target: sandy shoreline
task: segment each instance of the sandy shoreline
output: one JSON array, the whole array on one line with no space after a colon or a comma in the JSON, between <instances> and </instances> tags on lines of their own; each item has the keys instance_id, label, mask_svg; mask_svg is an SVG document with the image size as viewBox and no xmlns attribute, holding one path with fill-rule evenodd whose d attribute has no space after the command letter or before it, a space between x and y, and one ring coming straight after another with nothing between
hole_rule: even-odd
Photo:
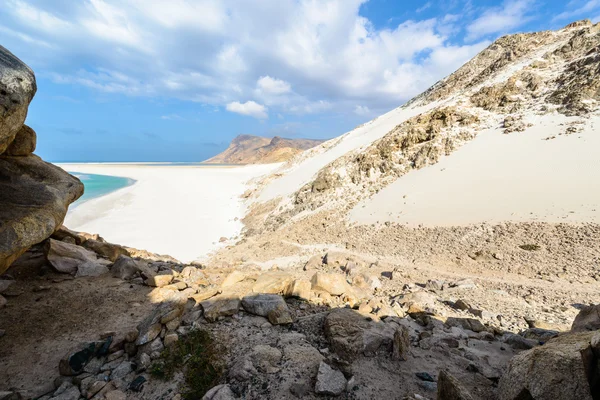
<instances>
[{"instance_id":1,"label":"sandy shoreline","mask_svg":"<svg viewBox=\"0 0 600 400\"><path fill-rule=\"evenodd\" d=\"M233 238L243 229L240 220L246 211L240 196L246 191L248 180L277 168L280 164L234 167L207 167L136 164L88 164L57 164L64 169L73 172L126 177L137 181L132 185L118 190L107 195L89 200L69 211L64 224L74 230L98 233L109 241L159 253L168 254L185 262L201 259L222 245L218 243L221 237Z\"/></svg>"}]
</instances>

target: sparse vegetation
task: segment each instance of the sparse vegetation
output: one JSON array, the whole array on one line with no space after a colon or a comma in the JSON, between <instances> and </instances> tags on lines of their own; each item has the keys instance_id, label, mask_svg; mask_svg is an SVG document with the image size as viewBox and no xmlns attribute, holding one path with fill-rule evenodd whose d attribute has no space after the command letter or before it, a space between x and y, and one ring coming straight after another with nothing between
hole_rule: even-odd
<instances>
[{"instance_id":1,"label":"sparse vegetation","mask_svg":"<svg viewBox=\"0 0 600 400\"><path fill-rule=\"evenodd\" d=\"M187 388L183 395L187 400L200 399L211 387L217 385L224 369L218 360L219 350L209 332L202 330L195 330L180 339L177 343L163 351L159 360L153 364L150 372L152 376L165 380L172 379L176 371L183 371Z\"/></svg>"},{"instance_id":2,"label":"sparse vegetation","mask_svg":"<svg viewBox=\"0 0 600 400\"><path fill-rule=\"evenodd\" d=\"M536 251L540 249L540 246L536 244L524 244L519 246L522 249L528 251Z\"/></svg>"}]
</instances>

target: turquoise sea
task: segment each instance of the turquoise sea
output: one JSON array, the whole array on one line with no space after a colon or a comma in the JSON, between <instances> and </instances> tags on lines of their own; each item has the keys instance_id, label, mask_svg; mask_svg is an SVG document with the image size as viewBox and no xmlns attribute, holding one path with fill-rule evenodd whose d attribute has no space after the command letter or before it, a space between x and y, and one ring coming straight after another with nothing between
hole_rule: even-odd
<instances>
[{"instance_id":1,"label":"turquoise sea","mask_svg":"<svg viewBox=\"0 0 600 400\"><path fill-rule=\"evenodd\" d=\"M75 172L69 172L80 179L84 185L85 190L83 196L74 203L72 207L82 203L93 198L100 197L122 188L132 185L136 181L130 178L91 174L86 174Z\"/></svg>"}]
</instances>

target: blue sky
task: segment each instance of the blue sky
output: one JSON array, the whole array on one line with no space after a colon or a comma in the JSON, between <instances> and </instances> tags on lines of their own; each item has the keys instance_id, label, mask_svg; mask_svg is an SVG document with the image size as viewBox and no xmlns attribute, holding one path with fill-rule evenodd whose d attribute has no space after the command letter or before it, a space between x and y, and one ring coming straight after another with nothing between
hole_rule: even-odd
<instances>
[{"instance_id":1,"label":"blue sky","mask_svg":"<svg viewBox=\"0 0 600 400\"><path fill-rule=\"evenodd\" d=\"M422 1L410 0L169 0L4 0L0 12L0 43L35 69L39 88L26 120L38 133L38 155L52 161L200 161L220 152L238 134L293 137L328 138L336 136L401 104L453 71L502 34L558 28L582 17L600 21L600 0L513 0L499 1L465 0Z\"/></svg>"}]
</instances>

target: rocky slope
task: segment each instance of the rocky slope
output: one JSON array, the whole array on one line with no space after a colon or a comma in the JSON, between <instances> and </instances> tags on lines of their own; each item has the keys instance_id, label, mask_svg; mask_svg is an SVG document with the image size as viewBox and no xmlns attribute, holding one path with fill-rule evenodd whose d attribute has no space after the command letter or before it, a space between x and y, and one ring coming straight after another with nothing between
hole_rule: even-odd
<instances>
[{"instance_id":1,"label":"rocky slope","mask_svg":"<svg viewBox=\"0 0 600 400\"><path fill-rule=\"evenodd\" d=\"M232 164L258 164L275 163L287 161L303 151L317 146L323 142L322 140L302 139L289 139L278 137L270 138L248 135L240 135L233 139L228 148L223 152L205 161L205 163Z\"/></svg>"}]
</instances>

